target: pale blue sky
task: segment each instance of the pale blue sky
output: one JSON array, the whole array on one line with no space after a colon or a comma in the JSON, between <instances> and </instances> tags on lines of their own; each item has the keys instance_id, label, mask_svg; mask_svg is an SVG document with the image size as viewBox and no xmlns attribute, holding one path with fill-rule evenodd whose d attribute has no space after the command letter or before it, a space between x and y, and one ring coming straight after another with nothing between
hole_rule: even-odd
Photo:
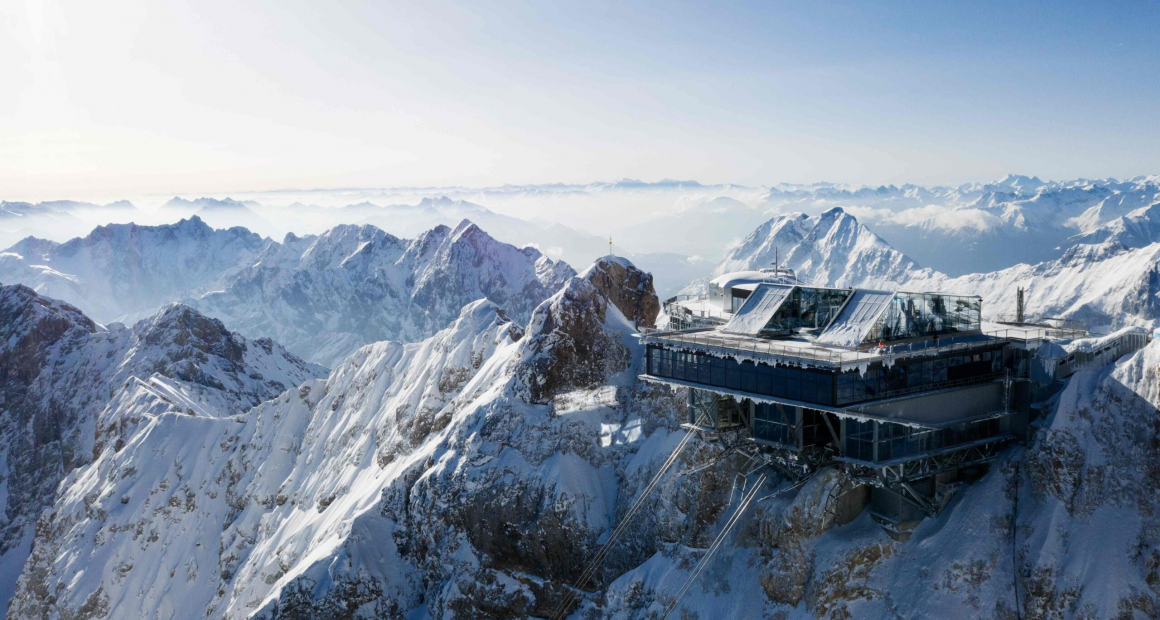
<instances>
[{"instance_id":1,"label":"pale blue sky","mask_svg":"<svg viewBox=\"0 0 1160 620\"><path fill-rule=\"evenodd\" d=\"M350 186L481 185L664 177L756 184L829 180L859 184L982 181L1015 172L1058 178L1160 174L1160 46L1153 30L1160 21L1159 3L882 3L765 2L715 3L474 2L458 4L278 0L173 2L18 0L0 5L0 84L0 186L5 198Z\"/></svg>"}]
</instances>

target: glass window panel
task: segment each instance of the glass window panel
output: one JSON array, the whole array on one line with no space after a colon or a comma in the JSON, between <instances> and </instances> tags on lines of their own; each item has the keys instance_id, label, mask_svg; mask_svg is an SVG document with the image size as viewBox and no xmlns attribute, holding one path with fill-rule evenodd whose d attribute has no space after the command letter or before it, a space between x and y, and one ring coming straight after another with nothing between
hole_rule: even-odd
<instances>
[{"instance_id":1,"label":"glass window panel","mask_svg":"<svg viewBox=\"0 0 1160 620\"><path fill-rule=\"evenodd\" d=\"M771 379L768 375L758 374L756 376L755 387L755 391L760 394L767 395L772 395L772 384Z\"/></svg>"}]
</instances>

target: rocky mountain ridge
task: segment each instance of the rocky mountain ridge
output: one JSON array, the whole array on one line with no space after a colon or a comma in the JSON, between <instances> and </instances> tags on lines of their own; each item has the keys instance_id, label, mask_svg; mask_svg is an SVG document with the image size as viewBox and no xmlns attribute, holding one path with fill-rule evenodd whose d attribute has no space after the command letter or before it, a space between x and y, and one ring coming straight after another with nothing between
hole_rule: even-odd
<instances>
[{"instance_id":1,"label":"rocky mountain ridge","mask_svg":"<svg viewBox=\"0 0 1160 620\"><path fill-rule=\"evenodd\" d=\"M177 303L130 327L98 325L73 306L41 296L24 285L0 286L0 428L0 452L3 456L4 509L0 545L0 572L11 577L0 589L10 595L14 579L27 554L37 517L44 507L51 506L59 481L71 472L91 462L103 448L120 449L125 431L118 419L102 422L108 405L131 392L190 416L206 418L235 415L310 378L323 376L324 368L306 363L270 340L249 340L226 330L222 324Z\"/></svg>"},{"instance_id":2,"label":"rocky mountain ridge","mask_svg":"<svg viewBox=\"0 0 1160 620\"><path fill-rule=\"evenodd\" d=\"M537 250L502 244L466 219L453 229L441 225L412 240L400 239L372 226L340 225L323 234L302 237L287 235L281 244L240 228L215 230L195 216L175 224L160 226L112 225L97 228L90 235L61 244L29 237L0 255L0 281L23 283L46 295L72 302L101 322L122 321L143 317L170 300L182 300L251 337L273 337L304 358L332 366L361 345L385 339L419 340L450 324L464 304L484 297L501 304L520 321L574 273L567 264L547 258Z\"/></svg>"}]
</instances>

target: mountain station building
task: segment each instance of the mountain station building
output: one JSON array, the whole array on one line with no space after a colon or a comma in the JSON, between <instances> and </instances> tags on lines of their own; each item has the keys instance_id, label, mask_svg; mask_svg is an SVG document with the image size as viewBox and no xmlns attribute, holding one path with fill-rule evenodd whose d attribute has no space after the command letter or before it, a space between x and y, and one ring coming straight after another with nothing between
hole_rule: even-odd
<instances>
[{"instance_id":1,"label":"mountain station building","mask_svg":"<svg viewBox=\"0 0 1160 620\"><path fill-rule=\"evenodd\" d=\"M764 451L772 464L799 479L822 466L841 466L857 481L862 504L890 533L903 538L923 517L937 513L959 482L977 476L1007 443L1028 437L1034 358L1038 346L1052 336L1049 326L983 324L980 297L930 292L827 288L799 283L787 269L724 275L711 283L710 294L694 300L669 300L666 311L677 302L694 309L664 330L642 334L647 353L647 370L642 379L688 389L688 426L711 433L738 431Z\"/></svg>"}]
</instances>

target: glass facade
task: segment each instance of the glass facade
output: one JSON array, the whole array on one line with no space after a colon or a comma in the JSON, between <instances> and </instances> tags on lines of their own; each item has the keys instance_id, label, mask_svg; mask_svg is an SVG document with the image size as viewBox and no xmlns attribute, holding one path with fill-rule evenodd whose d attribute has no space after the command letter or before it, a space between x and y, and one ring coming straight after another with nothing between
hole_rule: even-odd
<instances>
[{"instance_id":1,"label":"glass facade","mask_svg":"<svg viewBox=\"0 0 1160 620\"><path fill-rule=\"evenodd\" d=\"M932 293L917 293L897 292L864 341L873 343L958 332L979 330L981 326L981 299L974 297L947 295Z\"/></svg>"},{"instance_id":2,"label":"glass facade","mask_svg":"<svg viewBox=\"0 0 1160 620\"><path fill-rule=\"evenodd\" d=\"M802 287L796 287L770 320L762 333L771 334L782 333L801 329L812 330L826 327L852 293L852 290Z\"/></svg>"},{"instance_id":3,"label":"glass facade","mask_svg":"<svg viewBox=\"0 0 1160 620\"><path fill-rule=\"evenodd\" d=\"M874 462L874 430L875 422L869 420L865 421L849 418L842 421L844 436L843 456L858 460L870 462Z\"/></svg>"},{"instance_id":4,"label":"glass facade","mask_svg":"<svg viewBox=\"0 0 1160 620\"><path fill-rule=\"evenodd\" d=\"M829 406L834 404L835 374L826 371L779 365L773 366L749 361L741 362L731 358L719 358L702 354L673 351L650 345L648 349L648 371L650 375L791 400Z\"/></svg>"},{"instance_id":5,"label":"glass facade","mask_svg":"<svg viewBox=\"0 0 1160 620\"><path fill-rule=\"evenodd\" d=\"M844 405L931 389L937 389L941 385L990 380L1002 372L1002 348L984 350L936 358L928 358L896 363L888 367L878 363L871 364L864 374L854 370L841 373L837 379L837 404Z\"/></svg>"},{"instance_id":6,"label":"glass facade","mask_svg":"<svg viewBox=\"0 0 1160 620\"><path fill-rule=\"evenodd\" d=\"M751 295L751 291L743 289L735 288L731 290L731 306L730 311L736 313L745 303Z\"/></svg>"},{"instance_id":7,"label":"glass facade","mask_svg":"<svg viewBox=\"0 0 1160 620\"><path fill-rule=\"evenodd\" d=\"M715 393L703 390L691 390L689 402L689 422L697 426L706 427L713 427L717 425L718 403L720 397Z\"/></svg>"},{"instance_id":8,"label":"glass facade","mask_svg":"<svg viewBox=\"0 0 1160 620\"><path fill-rule=\"evenodd\" d=\"M841 373L786 365L771 365L669 350L651 344L648 348L648 373L653 376L825 406L841 406L959 384L992 380L1002 372L1002 348L997 348L936 358L926 358L884 366L879 361L869 365L865 373L854 370Z\"/></svg>"},{"instance_id":9,"label":"glass facade","mask_svg":"<svg viewBox=\"0 0 1160 620\"><path fill-rule=\"evenodd\" d=\"M919 428L885 422L847 418L842 421L844 437L843 457L873 463L882 463L944 450L998 436L1005 432L1004 419L999 417L935 429ZM875 455L875 426L877 426L877 455Z\"/></svg>"},{"instance_id":10,"label":"glass facade","mask_svg":"<svg viewBox=\"0 0 1160 620\"><path fill-rule=\"evenodd\" d=\"M776 405L764 403L755 404L754 427L754 437L759 440L791 447L797 447L795 432L797 411L795 407L783 406L779 412Z\"/></svg>"}]
</instances>

